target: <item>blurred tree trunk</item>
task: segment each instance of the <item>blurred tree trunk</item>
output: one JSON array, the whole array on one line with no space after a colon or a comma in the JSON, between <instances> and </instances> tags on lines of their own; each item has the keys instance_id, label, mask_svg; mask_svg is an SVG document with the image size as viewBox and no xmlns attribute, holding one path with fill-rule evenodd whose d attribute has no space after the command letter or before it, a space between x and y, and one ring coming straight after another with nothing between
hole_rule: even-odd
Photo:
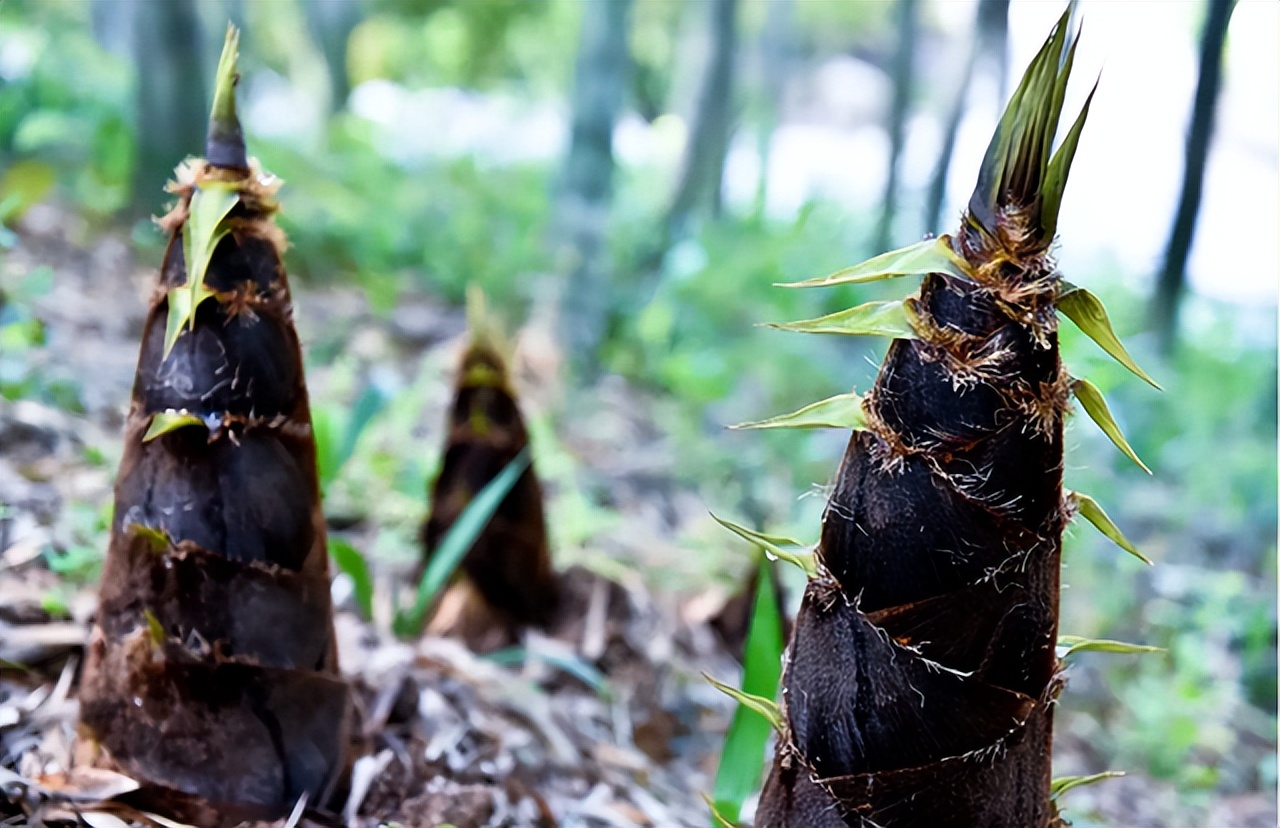
<instances>
[{"instance_id":1,"label":"blurred tree trunk","mask_svg":"<svg viewBox=\"0 0 1280 828\"><path fill-rule=\"evenodd\" d=\"M131 39L130 35L131 17L120 0L99 0L89 4L91 30L96 42L103 50L117 56L128 57Z\"/></svg>"},{"instance_id":2,"label":"blurred tree trunk","mask_svg":"<svg viewBox=\"0 0 1280 828\"><path fill-rule=\"evenodd\" d=\"M1165 252L1163 268L1160 274L1152 306L1152 321L1161 350L1168 355L1176 342L1179 305L1184 291L1186 262L1194 239L1194 231L1202 194L1206 162L1214 128L1216 104L1221 85L1222 58L1230 17L1236 0L1208 0L1206 17L1200 40L1199 75L1186 147L1183 185L1175 218Z\"/></svg>"},{"instance_id":3,"label":"blurred tree trunk","mask_svg":"<svg viewBox=\"0 0 1280 828\"><path fill-rule=\"evenodd\" d=\"M924 215L924 227L927 232L936 232L942 221L941 214L945 200L947 180L958 132L978 64L983 62L996 71L998 79L998 102L1005 99L1005 87L1007 73L1008 17L1009 0L980 0L976 15L975 30L953 100L944 125L942 142L937 163L931 176Z\"/></svg>"},{"instance_id":4,"label":"blurred tree trunk","mask_svg":"<svg viewBox=\"0 0 1280 828\"><path fill-rule=\"evenodd\" d=\"M885 188L875 242L876 249L892 249L893 223L897 207L898 185L898 167L905 140L905 122L914 84L913 71L915 51L919 26L919 0L898 0L897 13L898 42L892 68L893 94L887 127L890 141L890 150Z\"/></svg>"},{"instance_id":5,"label":"blurred tree trunk","mask_svg":"<svg viewBox=\"0 0 1280 828\"><path fill-rule=\"evenodd\" d=\"M760 68L761 98L758 122L758 151L760 159L760 174L757 185L755 211L758 217L763 217L767 205L768 187L767 179L772 138L778 123L780 110L790 69L794 0L767 0L765 24L760 36Z\"/></svg>"},{"instance_id":6,"label":"blurred tree trunk","mask_svg":"<svg viewBox=\"0 0 1280 828\"><path fill-rule=\"evenodd\" d=\"M609 297L607 233L614 169L612 146L613 129L628 86L631 61L627 41L628 18L632 0L599 0L584 4L572 102L571 140L560 181L557 209L557 243L566 251L568 275L558 304L561 339L576 367L589 372L594 369L596 349L603 338Z\"/></svg>"},{"instance_id":7,"label":"blurred tree trunk","mask_svg":"<svg viewBox=\"0 0 1280 828\"><path fill-rule=\"evenodd\" d=\"M171 176L175 161L200 152L205 144L205 127L208 117L203 33L193 0L166 0L162 2L128 2L113 6L115 11L130 16L129 30L135 73L136 149L132 198L137 209L152 211L156 209L155 196Z\"/></svg>"},{"instance_id":8,"label":"blurred tree trunk","mask_svg":"<svg viewBox=\"0 0 1280 828\"><path fill-rule=\"evenodd\" d=\"M736 15L738 0L709 0L711 55L705 78L698 100L680 177L666 220L668 241L685 235L691 219L701 211L717 217L721 209L723 168L728 149L731 120L733 115L732 98L736 33Z\"/></svg>"},{"instance_id":9,"label":"blurred tree trunk","mask_svg":"<svg viewBox=\"0 0 1280 828\"><path fill-rule=\"evenodd\" d=\"M350 82L347 60L348 41L351 33L362 17L360 0L314 0L302 4L308 27L315 42L324 56L329 80L330 96L330 112L337 112L344 108L350 92Z\"/></svg>"}]
</instances>

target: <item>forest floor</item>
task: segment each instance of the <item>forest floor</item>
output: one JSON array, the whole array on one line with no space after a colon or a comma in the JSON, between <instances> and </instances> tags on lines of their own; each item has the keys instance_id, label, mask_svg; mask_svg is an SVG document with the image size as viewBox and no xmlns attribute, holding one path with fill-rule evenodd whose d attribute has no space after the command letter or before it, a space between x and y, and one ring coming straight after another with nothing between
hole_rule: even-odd
<instances>
[{"instance_id":1,"label":"forest floor","mask_svg":"<svg viewBox=\"0 0 1280 828\"><path fill-rule=\"evenodd\" d=\"M708 622L728 597L725 588L690 584L678 593L625 573L671 565L683 555L676 538L709 520L700 496L665 472L671 450L659 426L656 399L611 376L595 387L569 427L554 429L585 484L601 490L612 511L608 547L560 555L611 577L571 570L584 607L582 623L550 635L530 635L516 665L473 654L455 640L429 635L412 642L397 641L387 630L386 606L377 601L373 623L362 621L337 589L339 661L354 687L360 722L350 797L334 807L349 824L493 826L705 826L712 823L702 795L710 792L732 704L700 675L738 683L737 662ZM44 205L29 211L14 247L0 266L1 285L43 266L53 269L53 289L32 301L32 311L45 325L45 342L26 355L27 371L72 380L83 411L36 399L0 402L0 825L65 822L114 827L167 804L125 777L76 765L76 693L79 659L97 602L92 563L106 551L104 531L143 319L155 273L137 263L127 236L89 233L69 214ZM357 289L294 286L295 314L304 345L341 333L364 363L408 372L425 364L438 380L411 433L423 454L437 449L464 322L462 312L420 297L385 318L371 312ZM1072 792L1064 805L1076 825L1188 828L1174 786L1138 773ZM535 331L526 338L522 377L531 406L554 410L559 359ZM1221 828L1276 825L1276 802L1261 793L1219 798L1196 825ZM1064 773L1088 772L1088 746L1064 732L1055 758ZM308 376L312 401L331 400L341 376L320 366ZM358 515L340 521L358 543L375 531ZM373 562L382 589L408 567ZM552 504L569 493L553 484L547 488Z\"/></svg>"}]
</instances>

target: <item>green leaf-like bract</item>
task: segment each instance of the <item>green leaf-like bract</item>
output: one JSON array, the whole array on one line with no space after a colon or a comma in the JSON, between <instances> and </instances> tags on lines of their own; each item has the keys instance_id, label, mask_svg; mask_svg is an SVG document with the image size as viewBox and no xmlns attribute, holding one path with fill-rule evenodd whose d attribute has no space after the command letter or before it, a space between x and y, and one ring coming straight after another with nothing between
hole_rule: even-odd
<instances>
[{"instance_id":1,"label":"green leaf-like bract","mask_svg":"<svg viewBox=\"0 0 1280 828\"><path fill-rule=\"evenodd\" d=\"M743 691L719 681L711 676L704 674L704 678L711 683L714 687L765 719L775 731L781 731L784 727L784 722L778 704L771 699Z\"/></svg>"},{"instance_id":2,"label":"green leaf-like bract","mask_svg":"<svg viewBox=\"0 0 1280 828\"><path fill-rule=\"evenodd\" d=\"M395 631L400 636L414 635L421 629L427 613L438 594L482 532L504 499L531 463L531 451L526 447L468 503L434 552L419 584L413 606L406 613L397 613L394 623Z\"/></svg>"},{"instance_id":3,"label":"green leaf-like bract","mask_svg":"<svg viewBox=\"0 0 1280 828\"><path fill-rule=\"evenodd\" d=\"M1074 502L1079 514L1087 520L1105 536L1127 552L1150 566L1153 562L1141 553L1125 536L1093 497L1079 492L1073 492L1069 495Z\"/></svg>"},{"instance_id":4,"label":"green leaf-like bract","mask_svg":"<svg viewBox=\"0 0 1280 828\"><path fill-rule=\"evenodd\" d=\"M1058 648L1066 648L1060 657L1064 659L1078 652L1101 652L1121 654L1133 654L1163 652L1164 648L1148 645L1143 645L1106 639L1092 639L1080 636L1060 635L1058 639Z\"/></svg>"},{"instance_id":5,"label":"green leaf-like bract","mask_svg":"<svg viewBox=\"0 0 1280 828\"><path fill-rule=\"evenodd\" d=\"M952 249L950 236L944 235L933 239L928 239L915 244L879 255L861 263L838 271L825 277L777 285L783 287L824 287L844 284L865 283L904 276L943 273L962 279L970 279L966 263Z\"/></svg>"},{"instance_id":6,"label":"green leaf-like bract","mask_svg":"<svg viewBox=\"0 0 1280 828\"><path fill-rule=\"evenodd\" d=\"M885 336L902 339L915 339L914 315L905 300L871 302L813 319L784 323L771 324L770 327L795 332L825 334Z\"/></svg>"},{"instance_id":7,"label":"green leaf-like bract","mask_svg":"<svg viewBox=\"0 0 1280 828\"><path fill-rule=\"evenodd\" d=\"M146 442L181 428L196 426L208 427L205 420L198 416L184 410L169 410L154 414L151 422L142 440Z\"/></svg>"},{"instance_id":8,"label":"green leaf-like bract","mask_svg":"<svg viewBox=\"0 0 1280 828\"><path fill-rule=\"evenodd\" d=\"M806 545L791 538L757 532L721 518L713 513L711 516L722 526L744 539L762 548L768 555L796 566L811 577L816 574L816 560L812 552L797 553L782 547L805 547Z\"/></svg>"},{"instance_id":9,"label":"green leaf-like bract","mask_svg":"<svg viewBox=\"0 0 1280 828\"><path fill-rule=\"evenodd\" d=\"M172 546L172 540L166 531L160 528L153 527L138 523L130 523L127 530L132 536L146 538L153 552L164 552Z\"/></svg>"},{"instance_id":10,"label":"green leaf-like bract","mask_svg":"<svg viewBox=\"0 0 1280 828\"><path fill-rule=\"evenodd\" d=\"M1072 391L1088 415L1099 427L1120 451L1146 472L1151 475L1151 470L1141 460L1126 439L1115 421L1101 392L1096 386L1084 379L1075 379L1072 383Z\"/></svg>"},{"instance_id":11,"label":"green leaf-like bract","mask_svg":"<svg viewBox=\"0 0 1280 828\"><path fill-rule=\"evenodd\" d=\"M806 428L829 428L861 430L866 428L866 417L861 396L854 392L850 392L813 403L797 411L764 420L739 424L729 427L735 429Z\"/></svg>"},{"instance_id":12,"label":"green leaf-like bract","mask_svg":"<svg viewBox=\"0 0 1280 828\"><path fill-rule=\"evenodd\" d=\"M1052 238L1056 232L1057 222L1062 198L1069 172L1096 88L1096 82L1075 121L1052 158L1047 168L1042 197L1041 214L1041 224L1047 238Z\"/></svg>"},{"instance_id":13,"label":"green leaf-like bract","mask_svg":"<svg viewBox=\"0 0 1280 828\"><path fill-rule=\"evenodd\" d=\"M977 184L969 202L967 220L988 233L995 231L1002 208L1014 205L1031 211L1030 219L1038 242L1046 246L1051 239L1062 192L1079 130L1053 172L1055 193L1047 190L1052 146L1061 115L1077 41L1069 23L1076 3L1072 1L1027 69L1005 112L989 145L980 170ZM1051 218L1045 209L1047 201L1052 211ZM1077 118L1077 125L1082 127L1084 118Z\"/></svg>"},{"instance_id":14,"label":"green leaf-like bract","mask_svg":"<svg viewBox=\"0 0 1280 828\"><path fill-rule=\"evenodd\" d=\"M1115 333L1103 303L1088 290L1064 282L1056 304L1057 309L1069 319L1086 335L1124 367L1158 390L1164 389L1137 365Z\"/></svg>"},{"instance_id":15,"label":"green leaf-like bract","mask_svg":"<svg viewBox=\"0 0 1280 828\"><path fill-rule=\"evenodd\" d=\"M1097 774L1060 777L1053 779L1051 783L1051 799L1057 800L1061 795L1074 788L1096 783L1107 779L1121 777L1125 775L1123 771L1106 771Z\"/></svg>"},{"instance_id":16,"label":"green leaf-like bract","mask_svg":"<svg viewBox=\"0 0 1280 828\"><path fill-rule=\"evenodd\" d=\"M217 245L230 229L226 219L241 197L235 184L207 181L195 187L191 197L189 215L182 229L184 259L187 271L186 283L170 290L168 296L169 305L163 353L167 357L184 327L194 328L196 311L201 303L214 295L203 283L211 257Z\"/></svg>"}]
</instances>

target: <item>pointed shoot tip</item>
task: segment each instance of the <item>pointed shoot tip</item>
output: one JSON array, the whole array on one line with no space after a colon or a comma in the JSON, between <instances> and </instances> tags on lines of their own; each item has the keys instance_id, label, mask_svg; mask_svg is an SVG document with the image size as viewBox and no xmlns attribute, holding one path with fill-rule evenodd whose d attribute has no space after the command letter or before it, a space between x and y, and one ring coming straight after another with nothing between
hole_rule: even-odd
<instances>
[{"instance_id":1,"label":"pointed shoot tip","mask_svg":"<svg viewBox=\"0 0 1280 828\"><path fill-rule=\"evenodd\" d=\"M248 170L247 154L243 134L236 110L235 89L239 76L237 71L239 35L240 31L234 24L229 23L223 49L216 72L214 92L206 144L206 158L212 166L228 169Z\"/></svg>"}]
</instances>

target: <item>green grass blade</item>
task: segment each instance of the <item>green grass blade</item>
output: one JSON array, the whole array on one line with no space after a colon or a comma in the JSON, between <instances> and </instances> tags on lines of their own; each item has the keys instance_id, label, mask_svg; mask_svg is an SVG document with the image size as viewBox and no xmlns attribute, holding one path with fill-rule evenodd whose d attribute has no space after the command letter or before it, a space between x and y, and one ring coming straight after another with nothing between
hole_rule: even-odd
<instances>
[{"instance_id":1,"label":"green grass blade","mask_svg":"<svg viewBox=\"0 0 1280 828\"><path fill-rule=\"evenodd\" d=\"M1126 551L1148 565L1152 565L1152 561L1140 552L1136 548L1119 529L1102 508L1097 501L1088 495L1078 492L1071 492L1070 496L1077 508L1079 514L1087 520L1105 536Z\"/></svg>"},{"instance_id":2,"label":"green grass blade","mask_svg":"<svg viewBox=\"0 0 1280 828\"><path fill-rule=\"evenodd\" d=\"M813 319L784 323L769 324L769 327L788 331L819 334L859 335L885 336L902 339L916 339L914 315L904 300L871 302Z\"/></svg>"},{"instance_id":3,"label":"green grass blade","mask_svg":"<svg viewBox=\"0 0 1280 828\"><path fill-rule=\"evenodd\" d=\"M1057 309L1075 324L1077 328L1096 343L1103 350L1130 371L1158 390L1164 389L1137 365L1115 333L1103 303L1088 290L1063 282L1063 291L1057 300Z\"/></svg>"},{"instance_id":4,"label":"green grass blade","mask_svg":"<svg viewBox=\"0 0 1280 828\"><path fill-rule=\"evenodd\" d=\"M1088 415L1118 449L1148 474L1153 473L1138 456L1126 439L1115 421L1101 392L1096 386L1084 379L1075 379L1072 383L1072 392Z\"/></svg>"},{"instance_id":5,"label":"green grass blade","mask_svg":"<svg viewBox=\"0 0 1280 828\"><path fill-rule=\"evenodd\" d=\"M329 542L329 552L339 571L351 578L353 585L353 594L360 616L367 621L372 619L373 581L367 562L362 554L350 544L339 538L330 537Z\"/></svg>"},{"instance_id":6,"label":"green grass blade","mask_svg":"<svg viewBox=\"0 0 1280 828\"><path fill-rule=\"evenodd\" d=\"M783 428L831 428L860 430L866 428L866 416L862 406L863 398L854 391L813 403L797 411L760 421L738 424L729 427L736 430Z\"/></svg>"},{"instance_id":7,"label":"green grass blade","mask_svg":"<svg viewBox=\"0 0 1280 828\"><path fill-rule=\"evenodd\" d=\"M810 577L816 575L816 559L812 552L799 553L788 550L781 547L803 547L810 546L787 537L760 533L723 519L713 513L710 515L722 526L746 540L764 549L767 556L781 560L798 567Z\"/></svg>"},{"instance_id":8,"label":"green grass blade","mask_svg":"<svg viewBox=\"0 0 1280 828\"><path fill-rule=\"evenodd\" d=\"M863 262L824 277L791 283L783 283L776 285L782 287L823 287L844 284L863 283L904 276L943 273L963 279L970 279L966 262L952 250L949 236L945 235L932 239L928 239L909 246L885 253Z\"/></svg>"},{"instance_id":9,"label":"green grass blade","mask_svg":"<svg viewBox=\"0 0 1280 828\"><path fill-rule=\"evenodd\" d=\"M564 653L551 650L543 650L531 651L522 645L502 649L483 655L483 659L503 666L518 667L531 660L540 661L561 671L581 681L598 694L605 695L608 690L608 681L602 672L585 660L571 653Z\"/></svg>"},{"instance_id":10,"label":"green grass blade","mask_svg":"<svg viewBox=\"0 0 1280 828\"><path fill-rule=\"evenodd\" d=\"M1074 788L1096 783L1107 779L1121 777L1125 775L1123 771L1106 771L1100 773L1084 776L1073 776L1059 777L1052 780L1051 785L1051 799L1056 800L1063 794Z\"/></svg>"},{"instance_id":11,"label":"green grass blade","mask_svg":"<svg viewBox=\"0 0 1280 828\"><path fill-rule=\"evenodd\" d=\"M434 600L480 535L499 506L531 463L530 449L526 447L472 499L446 534L433 554L418 586L414 604L406 613L397 612L394 624L395 634L409 637L418 633Z\"/></svg>"},{"instance_id":12,"label":"green grass blade","mask_svg":"<svg viewBox=\"0 0 1280 828\"><path fill-rule=\"evenodd\" d=\"M743 802L759 787L764 765L766 744L774 724L740 702L730 724L715 781L713 812L729 824L738 819ZM784 645L782 618L774 596L771 566L762 557L751 620L744 650L743 693L762 699L775 699L781 674L781 659Z\"/></svg>"},{"instance_id":13,"label":"green grass blade","mask_svg":"<svg viewBox=\"0 0 1280 828\"><path fill-rule=\"evenodd\" d=\"M1058 638L1057 646L1066 650L1060 654L1060 658L1065 659L1077 652L1101 652L1121 654L1134 654L1160 652L1165 652L1164 648L1148 645L1143 645L1106 639L1092 639L1080 636L1062 635Z\"/></svg>"}]
</instances>

